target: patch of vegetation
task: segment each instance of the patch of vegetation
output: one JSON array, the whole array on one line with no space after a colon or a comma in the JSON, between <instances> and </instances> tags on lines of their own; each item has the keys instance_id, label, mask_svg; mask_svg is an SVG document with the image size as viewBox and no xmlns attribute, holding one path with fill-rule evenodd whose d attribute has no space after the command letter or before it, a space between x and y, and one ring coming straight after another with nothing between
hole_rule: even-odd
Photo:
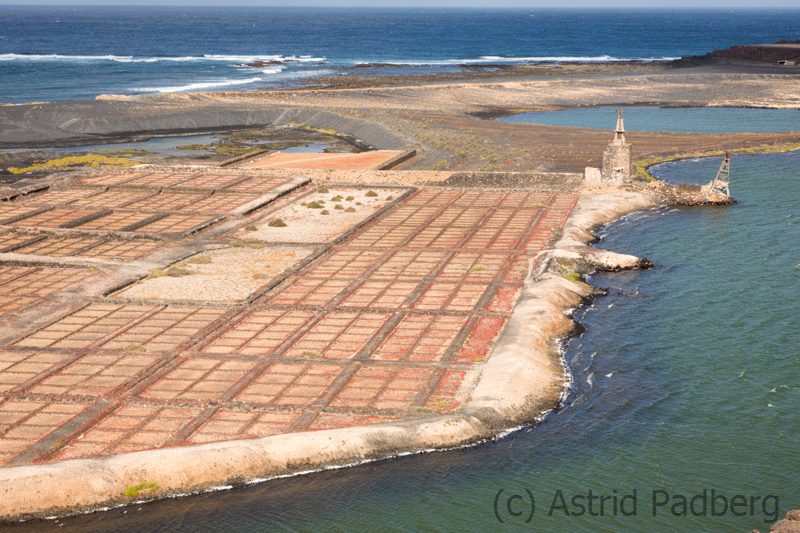
<instances>
[{"instance_id":1,"label":"patch of vegetation","mask_svg":"<svg viewBox=\"0 0 800 533\"><path fill-rule=\"evenodd\" d=\"M124 490L124 496L128 498L136 498L140 496L144 493L152 492L158 489L160 487L154 482L143 482L141 483L135 484L127 486Z\"/></svg>"},{"instance_id":2,"label":"patch of vegetation","mask_svg":"<svg viewBox=\"0 0 800 533\"><path fill-rule=\"evenodd\" d=\"M322 202L320 201L314 201L306 203L305 207L312 209L322 209L324 206Z\"/></svg>"},{"instance_id":3,"label":"patch of vegetation","mask_svg":"<svg viewBox=\"0 0 800 533\"><path fill-rule=\"evenodd\" d=\"M167 276L167 273L165 269L159 268L155 268L157 269L153 269L148 275L147 278L158 278L162 277Z\"/></svg>"},{"instance_id":4,"label":"patch of vegetation","mask_svg":"<svg viewBox=\"0 0 800 533\"><path fill-rule=\"evenodd\" d=\"M472 270L475 272L483 272L487 269L483 266L481 265L475 265Z\"/></svg>"},{"instance_id":5,"label":"patch of vegetation","mask_svg":"<svg viewBox=\"0 0 800 533\"><path fill-rule=\"evenodd\" d=\"M176 265L169 267L166 271L166 275L172 277L180 277L190 275L192 274L192 271L185 267Z\"/></svg>"},{"instance_id":6,"label":"patch of vegetation","mask_svg":"<svg viewBox=\"0 0 800 533\"><path fill-rule=\"evenodd\" d=\"M670 161L675 160L668 157L649 157L635 161L635 175L647 181L654 181L656 178L650 174L649 169L653 165Z\"/></svg>"},{"instance_id":7,"label":"patch of vegetation","mask_svg":"<svg viewBox=\"0 0 800 533\"><path fill-rule=\"evenodd\" d=\"M449 408L451 404L451 402L446 399L442 398L438 400L437 400L432 409L437 412L443 412Z\"/></svg>"},{"instance_id":8,"label":"patch of vegetation","mask_svg":"<svg viewBox=\"0 0 800 533\"><path fill-rule=\"evenodd\" d=\"M274 218L268 222L268 226L271 227L285 227L288 225L280 218Z\"/></svg>"},{"instance_id":9,"label":"patch of vegetation","mask_svg":"<svg viewBox=\"0 0 800 533\"><path fill-rule=\"evenodd\" d=\"M352 213L356 211L355 208L351 207L349 207L345 209L345 212Z\"/></svg>"},{"instance_id":10,"label":"patch of vegetation","mask_svg":"<svg viewBox=\"0 0 800 533\"><path fill-rule=\"evenodd\" d=\"M306 351L302 353L303 358L304 357L313 358L318 358L320 355L318 353L309 351Z\"/></svg>"},{"instance_id":11,"label":"patch of vegetation","mask_svg":"<svg viewBox=\"0 0 800 533\"><path fill-rule=\"evenodd\" d=\"M563 274L562 277L574 283L582 284L586 284L585 283L581 274L577 272L568 272L570 273Z\"/></svg>"},{"instance_id":12,"label":"patch of vegetation","mask_svg":"<svg viewBox=\"0 0 800 533\"><path fill-rule=\"evenodd\" d=\"M12 174L22 174L52 170L65 169L82 166L92 168L100 168L106 166L131 166L136 163L126 158L89 154L90 155L72 156L64 157L36 163L28 167L21 168L15 167L10 167L5 170Z\"/></svg>"},{"instance_id":13,"label":"patch of vegetation","mask_svg":"<svg viewBox=\"0 0 800 533\"><path fill-rule=\"evenodd\" d=\"M391 201L395 198L391 195L390 195L386 197L386 201Z\"/></svg>"},{"instance_id":14,"label":"patch of vegetation","mask_svg":"<svg viewBox=\"0 0 800 533\"><path fill-rule=\"evenodd\" d=\"M354 196L348 196L344 199L347 201L352 202L354 200Z\"/></svg>"},{"instance_id":15,"label":"patch of vegetation","mask_svg":"<svg viewBox=\"0 0 800 533\"><path fill-rule=\"evenodd\" d=\"M343 197L340 195L335 195L337 196L333 196L330 200L333 202L338 202L342 201Z\"/></svg>"},{"instance_id":16,"label":"patch of vegetation","mask_svg":"<svg viewBox=\"0 0 800 533\"><path fill-rule=\"evenodd\" d=\"M328 129L318 128L302 123L295 123L293 122L288 124L288 126L306 131L320 133L331 136L338 137L345 137L347 135L332 129Z\"/></svg>"},{"instance_id":17,"label":"patch of vegetation","mask_svg":"<svg viewBox=\"0 0 800 533\"><path fill-rule=\"evenodd\" d=\"M178 150L195 151L211 151L211 145L197 144L188 144L184 145L177 146L174 148Z\"/></svg>"},{"instance_id":18,"label":"patch of vegetation","mask_svg":"<svg viewBox=\"0 0 800 533\"><path fill-rule=\"evenodd\" d=\"M214 153L221 156L230 157L235 157L259 151L260 148L251 146L245 147L226 144L215 144L213 148Z\"/></svg>"},{"instance_id":19,"label":"patch of vegetation","mask_svg":"<svg viewBox=\"0 0 800 533\"><path fill-rule=\"evenodd\" d=\"M196 255L187 259L185 263L192 264L197 264L199 265L204 264L208 264L212 263L211 257L207 255Z\"/></svg>"},{"instance_id":20,"label":"patch of vegetation","mask_svg":"<svg viewBox=\"0 0 800 533\"><path fill-rule=\"evenodd\" d=\"M325 209L320 212L321 215L328 215L331 213L326 209Z\"/></svg>"},{"instance_id":21,"label":"patch of vegetation","mask_svg":"<svg viewBox=\"0 0 800 533\"><path fill-rule=\"evenodd\" d=\"M326 187L324 186L319 186L316 190L317 193L321 193L322 194L330 192L328 191L330 190Z\"/></svg>"},{"instance_id":22,"label":"patch of vegetation","mask_svg":"<svg viewBox=\"0 0 800 533\"><path fill-rule=\"evenodd\" d=\"M134 352L142 352L146 351L146 347L141 344L140 344L135 343L127 345L124 349L125 351Z\"/></svg>"},{"instance_id":23,"label":"patch of vegetation","mask_svg":"<svg viewBox=\"0 0 800 533\"><path fill-rule=\"evenodd\" d=\"M235 239L228 242L229 247L237 248L263 249L266 245L261 241L254 239Z\"/></svg>"},{"instance_id":24,"label":"patch of vegetation","mask_svg":"<svg viewBox=\"0 0 800 533\"><path fill-rule=\"evenodd\" d=\"M367 197L377 197L378 195L375 191L371 190L370 190L365 193L366 198Z\"/></svg>"},{"instance_id":25,"label":"patch of vegetation","mask_svg":"<svg viewBox=\"0 0 800 533\"><path fill-rule=\"evenodd\" d=\"M139 155L148 153L148 151L144 149L126 149L122 150L112 149L108 149L106 150L100 150L96 153L106 155L115 155L118 157L129 157L135 155Z\"/></svg>"},{"instance_id":26,"label":"patch of vegetation","mask_svg":"<svg viewBox=\"0 0 800 533\"><path fill-rule=\"evenodd\" d=\"M448 169L449 167L449 162L446 160L439 160L433 165L432 169L436 171L443 171Z\"/></svg>"}]
</instances>

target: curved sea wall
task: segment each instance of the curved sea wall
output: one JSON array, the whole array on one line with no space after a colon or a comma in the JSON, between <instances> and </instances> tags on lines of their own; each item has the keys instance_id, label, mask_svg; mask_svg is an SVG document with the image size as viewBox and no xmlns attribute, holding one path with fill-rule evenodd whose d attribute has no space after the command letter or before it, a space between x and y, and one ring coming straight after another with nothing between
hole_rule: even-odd
<instances>
[{"instance_id":1,"label":"curved sea wall","mask_svg":"<svg viewBox=\"0 0 800 533\"><path fill-rule=\"evenodd\" d=\"M659 203L648 186L635 190L584 192L556 247L543 253L539 268L531 271L507 327L487 362L480 369L471 398L460 413L426 416L407 422L278 435L264 438L137 452L95 459L82 459L0 469L0 518L11 519L69 513L104 506L208 490L253 480L342 466L409 453L462 446L497 436L508 430L536 420L541 414L558 406L568 382L557 341L576 331L571 312L598 292L580 279L580 275L597 269L618 270L649 266L645 260L590 248L593 228L635 211L653 207Z\"/></svg>"}]
</instances>

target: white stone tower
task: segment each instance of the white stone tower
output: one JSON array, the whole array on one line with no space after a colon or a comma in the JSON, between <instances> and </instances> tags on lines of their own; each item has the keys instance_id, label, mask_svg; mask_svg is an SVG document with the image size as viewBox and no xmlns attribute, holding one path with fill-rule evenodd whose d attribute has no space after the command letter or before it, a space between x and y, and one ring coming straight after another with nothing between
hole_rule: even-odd
<instances>
[{"instance_id":1,"label":"white stone tower","mask_svg":"<svg viewBox=\"0 0 800 533\"><path fill-rule=\"evenodd\" d=\"M623 113L621 109L617 109L617 123L614 136L614 140L609 144L603 154L602 175L603 180L609 183L618 184L624 183L630 179L632 174L632 168L631 145L626 142L625 135Z\"/></svg>"}]
</instances>

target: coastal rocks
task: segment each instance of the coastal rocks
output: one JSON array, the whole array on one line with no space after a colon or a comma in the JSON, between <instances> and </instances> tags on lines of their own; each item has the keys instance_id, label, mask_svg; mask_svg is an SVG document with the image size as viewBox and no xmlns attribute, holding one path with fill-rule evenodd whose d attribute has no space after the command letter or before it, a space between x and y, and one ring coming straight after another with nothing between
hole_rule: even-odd
<instances>
[{"instance_id":1,"label":"coastal rocks","mask_svg":"<svg viewBox=\"0 0 800 533\"><path fill-rule=\"evenodd\" d=\"M575 261L574 271L588 273L595 271L618 272L627 270L644 269L654 268L653 263L647 259L627 254L618 253L606 250L591 248L587 247L579 252L575 251L560 250L554 251L554 256L564 259L571 259Z\"/></svg>"},{"instance_id":2,"label":"coastal rocks","mask_svg":"<svg viewBox=\"0 0 800 533\"><path fill-rule=\"evenodd\" d=\"M781 40L773 44L756 44L736 46L720 50L716 50L701 56L691 56L676 61L675 65L683 66L703 64L746 63L759 63L780 64L793 66L800 63L800 41Z\"/></svg>"},{"instance_id":3,"label":"coastal rocks","mask_svg":"<svg viewBox=\"0 0 800 533\"><path fill-rule=\"evenodd\" d=\"M786 513L785 517L773 524L770 530L770 533L800 533L800 509L792 510ZM760 533L760 530L754 530L749 533Z\"/></svg>"},{"instance_id":4,"label":"coastal rocks","mask_svg":"<svg viewBox=\"0 0 800 533\"><path fill-rule=\"evenodd\" d=\"M258 68L262 68L271 66L284 65L286 61L280 60L259 60L251 62L246 63L236 66L243 67Z\"/></svg>"},{"instance_id":5,"label":"coastal rocks","mask_svg":"<svg viewBox=\"0 0 800 533\"><path fill-rule=\"evenodd\" d=\"M800 509L794 510L788 512L783 519L774 524L771 529L771 533L800 533Z\"/></svg>"},{"instance_id":6,"label":"coastal rocks","mask_svg":"<svg viewBox=\"0 0 800 533\"><path fill-rule=\"evenodd\" d=\"M677 206L706 206L717 205L721 206L734 204L737 202L730 196L715 193L706 186L684 184L680 185L669 185L659 181L648 183L650 192L659 204Z\"/></svg>"}]
</instances>

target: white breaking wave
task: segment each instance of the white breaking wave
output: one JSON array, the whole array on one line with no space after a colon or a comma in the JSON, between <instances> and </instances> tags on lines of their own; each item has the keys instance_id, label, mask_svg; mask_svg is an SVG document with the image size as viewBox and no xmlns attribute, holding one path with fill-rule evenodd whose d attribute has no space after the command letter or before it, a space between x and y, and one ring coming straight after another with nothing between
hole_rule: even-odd
<instances>
[{"instance_id":1,"label":"white breaking wave","mask_svg":"<svg viewBox=\"0 0 800 533\"><path fill-rule=\"evenodd\" d=\"M69 55L47 54L21 54L8 53L4 54L0 54L0 61L129 61L133 59L132 56L98 55Z\"/></svg>"},{"instance_id":2,"label":"white breaking wave","mask_svg":"<svg viewBox=\"0 0 800 533\"><path fill-rule=\"evenodd\" d=\"M274 66L276 67L258 68L256 69L258 70L264 74L270 75L282 73L281 72L285 69L281 66Z\"/></svg>"},{"instance_id":3,"label":"white breaking wave","mask_svg":"<svg viewBox=\"0 0 800 533\"><path fill-rule=\"evenodd\" d=\"M597 63L637 61L649 62L660 61L668 61L680 59L679 57L620 58L608 55L599 56L535 56L515 57L493 56L482 56L478 58L433 60L418 60L408 61L398 60L376 61L355 61L353 65L385 65L408 66L440 66L470 64L503 63L547 63L564 62Z\"/></svg>"},{"instance_id":4,"label":"white breaking wave","mask_svg":"<svg viewBox=\"0 0 800 533\"><path fill-rule=\"evenodd\" d=\"M238 56L240 55L216 55L211 54L202 56L201 60L218 61L225 61L245 63L250 63L258 61L275 61L283 63L290 63L294 62L303 63L322 63L328 60L324 57L317 57L308 55L296 56L266 55Z\"/></svg>"},{"instance_id":5,"label":"white breaking wave","mask_svg":"<svg viewBox=\"0 0 800 533\"><path fill-rule=\"evenodd\" d=\"M128 90L136 92L156 92L160 93L181 92L228 86L249 84L264 81L259 77L237 80L226 80L206 82L198 82L180 86L131 88Z\"/></svg>"},{"instance_id":6,"label":"white breaking wave","mask_svg":"<svg viewBox=\"0 0 800 533\"><path fill-rule=\"evenodd\" d=\"M118 55L72 55L50 54L19 54L9 53L0 55L0 61L84 62L90 61L107 62L134 63L179 62L192 62L217 61L235 63L251 63L257 61L287 63L322 63L328 60L324 57L317 57L308 55L294 56L270 55L233 55L207 54L200 56L140 56Z\"/></svg>"}]
</instances>

